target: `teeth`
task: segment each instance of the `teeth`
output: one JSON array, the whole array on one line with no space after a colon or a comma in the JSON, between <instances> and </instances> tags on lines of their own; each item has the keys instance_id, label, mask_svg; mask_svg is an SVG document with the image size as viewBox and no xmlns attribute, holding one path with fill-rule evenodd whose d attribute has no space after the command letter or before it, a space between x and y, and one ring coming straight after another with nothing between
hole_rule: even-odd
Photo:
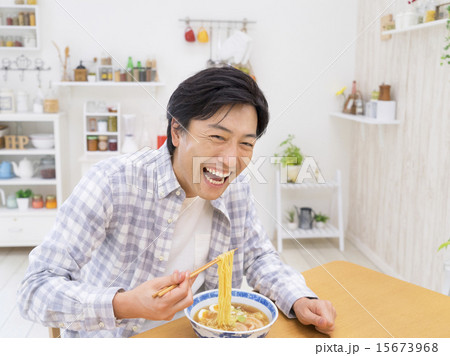
<instances>
[{"instance_id":1,"label":"teeth","mask_svg":"<svg viewBox=\"0 0 450 356\"><path fill-rule=\"evenodd\" d=\"M220 177L224 178L229 176L230 174L231 173L225 174L210 168L206 167L205 167L207 171L219 177Z\"/></svg>"},{"instance_id":2,"label":"teeth","mask_svg":"<svg viewBox=\"0 0 450 356\"><path fill-rule=\"evenodd\" d=\"M210 183L214 184L219 185L224 183L224 178L221 179L221 181L212 180L212 179L205 175L205 177Z\"/></svg>"}]
</instances>

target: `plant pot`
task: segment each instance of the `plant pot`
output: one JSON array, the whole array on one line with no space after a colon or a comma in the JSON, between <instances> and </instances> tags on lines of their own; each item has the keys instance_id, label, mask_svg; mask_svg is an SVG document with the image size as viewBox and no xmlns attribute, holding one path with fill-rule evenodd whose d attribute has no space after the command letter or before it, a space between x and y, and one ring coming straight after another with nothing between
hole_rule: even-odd
<instances>
[{"instance_id":1,"label":"plant pot","mask_svg":"<svg viewBox=\"0 0 450 356\"><path fill-rule=\"evenodd\" d=\"M295 183L297 179L298 175L300 171L301 166L299 165L287 165L287 179L288 183Z\"/></svg>"},{"instance_id":2,"label":"plant pot","mask_svg":"<svg viewBox=\"0 0 450 356\"><path fill-rule=\"evenodd\" d=\"M297 224L294 222L289 222L288 225L288 229L291 230L295 230L297 228Z\"/></svg>"},{"instance_id":3,"label":"plant pot","mask_svg":"<svg viewBox=\"0 0 450 356\"><path fill-rule=\"evenodd\" d=\"M450 259L449 259L445 261L444 262L444 267L443 286L442 292L445 296L446 295L450 296Z\"/></svg>"},{"instance_id":4,"label":"plant pot","mask_svg":"<svg viewBox=\"0 0 450 356\"><path fill-rule=\"evenodd\" d=\"M315 224L316 228L317 228L321 229L325 227L326 224L325 223L320 221L321 222L315 222Z\"/></svg>"},{"instance_id":5,"label":"plant pot","mask_svg":"<svg viewBox=\"0 0 450 356\"><path fill-rule=\"evenodd\" d=\"M28 209L29 207L29 198L18 198L16 199L17 203L18 209L23 211Z\"/></svg>"}]
</instances>

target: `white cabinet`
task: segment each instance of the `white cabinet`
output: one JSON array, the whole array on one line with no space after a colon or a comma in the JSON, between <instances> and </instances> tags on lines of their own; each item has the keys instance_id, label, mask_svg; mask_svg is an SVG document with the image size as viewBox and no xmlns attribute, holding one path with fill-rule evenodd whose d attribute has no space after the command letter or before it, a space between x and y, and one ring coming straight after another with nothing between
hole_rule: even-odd
<instances>
[{"instance_id":1,"label":"white cabinet","mask_svg":"<svg viewBox=\"0 0 450 356\"><path fill-rule=\"evenodd\" d=\"M114 103L109 105L105 105L104 110L114 110L112 111L102 111L92 110L88 104L92 102L87 102L84 104L83 117L83 123L84 131L83 135L84 143L84 152L85 156L100 156L102 159L109 155L115 155L119 154L121 143L120 107L120 103ZM106 147L102 141L101 138L106 139ZM90 144L94 143L95 144L90 146Z\"/></svg>"},{"instance_id":2,"label":"white cabinet","mask_svg":"<svg viewBox=\"0 0 450 356\"><path fill-rule=\"evenodd\" d=\"M43 178L39 170L30 178L26 179L17 177L0 179L0 188L5 192L6 198L21 189L30 189L35 194L43 195L44 201L47 195L56 195L57 205L61 205L63 200L61 158L61 131L60 127L63 114L4 114L0 115L0 125L8 126L10 135L16 134L17 130L21 130L24 136L40 133L53 134L55 143L53 148L47 149L34 149L31 143L27 144L23 150L0 148L0 163L7 162L14 162L18 163L25 158L39 165L42 158L54 158L55 165L54 178ZM56 210L44 208L36 209L32 208L30 198L30 207L26 210L12 209L0 204L0 246L34 246L42 242L45 234L49 232L55 222Z\"/></svg>"},{"instance_id":3,"label":"white cabinet","mask_svg":"<svg viewBox=\"0 0 450 356\"><path fill-rule=\"evenodd\" d=\"M335 180L323 183L281 183L281 176L279 168L276 173L276 199L277 221L277 251L282 252L282 244L284 239L322 238L338 238L340 250L344 251L344 238L343 221L342 204L341 181L341 174L338 169ZM327 190L330 196L330 221L336 221L335 225L329 222L322 228L313 227L312 229L303 229L297 228L293 230L289 229L287 223L283 218L286 207L283 203L288 198L295 201L295 206L302 206L302 192L310 191L317 192L323 190Z\"/></svg>"},{"instance_id":4,"label":"white cabinet","mask_svg":"<svg viewBox=\"0 0 450 356\"><path fill-rule=\"evenodd\" d=\"M37 5L8 5L6 6L0 6L0 15L2 20L0 26L0 50L6 51L17 50L39 50L40 46L39 37L39 10ZM18 47L18 41L22 45Z\"/></svg>"}]
</instances>

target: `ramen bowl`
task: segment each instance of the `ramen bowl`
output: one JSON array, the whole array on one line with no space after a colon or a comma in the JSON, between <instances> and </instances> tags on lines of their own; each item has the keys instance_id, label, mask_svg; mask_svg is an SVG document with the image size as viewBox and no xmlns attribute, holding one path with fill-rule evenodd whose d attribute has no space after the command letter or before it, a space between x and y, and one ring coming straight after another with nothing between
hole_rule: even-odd
<instances>
[{"instance_id":1,"label":"ramen bowl","mask_svg":"<svg viewBox=\"0 0 450 356\"><path fill-rule=\"evenodd\" d=\"M207 291L194 295L192 305L185 309L185 313L191 324L195 333L200 337L205 338L257 338L261 338L265 337L276 320L278 316L278 309L271 300L260 294L237 289L232 289L232 293L231 302L246 305L257 309L263 313L268 317L269 323L261 328L247 331L228 331L215 329L204 325L194 320L194 317L199 310L203 308L208 308L210 305L218 303L218 289Z\"/></svg>"}]
</instances>

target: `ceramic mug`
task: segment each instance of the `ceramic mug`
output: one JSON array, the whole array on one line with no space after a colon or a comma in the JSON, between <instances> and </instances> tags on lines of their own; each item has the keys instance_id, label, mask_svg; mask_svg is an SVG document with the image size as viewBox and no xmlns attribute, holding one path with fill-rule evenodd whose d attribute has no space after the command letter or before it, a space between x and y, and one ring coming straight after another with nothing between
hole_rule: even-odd
<instances>
[{"instance_id":1,"label":"ceramic mug","mask_svg":"<svg viewBox=\"0 0 450 356\"><path fill-rule=\"evenodd\" d=\"M209 37L207 32L205 28L203 27L204 26L200 27L197 37L198 41L202 43L207 43L209 41Z\"/></svg>"},{"instance_id":2,"label":"ceramic mug","mask_svg":"<svg viewBox=\"0 0 450 356\"><path fill-rule=\"evenodd\" d=\"M195 35L193 29L192 30L191 26L187 25L186 29L185 30L185 40L188 42L195 42Z\"/></svg>"},{"instance_id":3,"label":"ceramic mug","mask_svg":"<svg viewBox=\"0 0 450 356\"><path fill-rule=\"evenodd\" d=\"M13 177L12 170L12 166L11 162L7 161L3 161L0 165L0 179L4 179L11 178Z\"/></svg>"}]
</instances>

